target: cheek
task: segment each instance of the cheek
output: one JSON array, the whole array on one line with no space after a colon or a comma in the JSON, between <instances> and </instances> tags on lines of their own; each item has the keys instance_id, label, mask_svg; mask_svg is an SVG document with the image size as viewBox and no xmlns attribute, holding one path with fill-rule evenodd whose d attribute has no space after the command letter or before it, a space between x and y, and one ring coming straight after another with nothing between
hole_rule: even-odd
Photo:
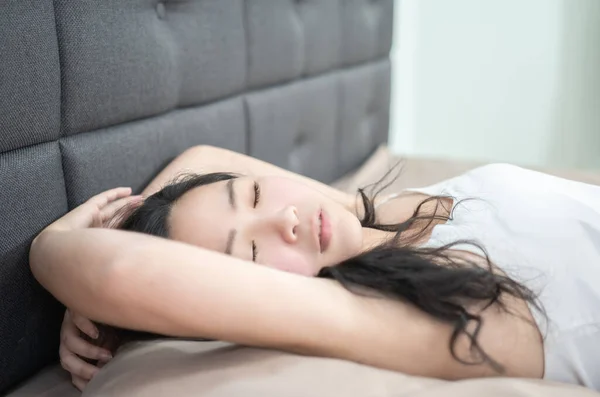
<instances>
[{"instance_id":1,"label":"cheek","mask_svg":"<svg viewBox=\"0 0 600 397\"><path fill-rule=\"evenodd\" d=\"M315 266L314 261L310 260L307 255L288 247L272 247L265 252L260 261L263 265L280 270L306 276L315 276Z\"/></svg>"}]
</instances>

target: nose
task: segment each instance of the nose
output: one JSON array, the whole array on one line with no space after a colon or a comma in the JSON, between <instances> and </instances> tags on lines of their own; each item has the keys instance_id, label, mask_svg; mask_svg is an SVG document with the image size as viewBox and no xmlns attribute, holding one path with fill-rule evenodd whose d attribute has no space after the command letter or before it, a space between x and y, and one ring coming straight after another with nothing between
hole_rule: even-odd
<instances>
[{"instance_id":1,"label":"nose","mask_svg":"<svg viewBox=\"0 0 600 397\"><path fill-rule=\"evenodd\" d=\"M271 222L276 231L279 233L285 242L292 244L296 242L298 237L297 230L299 223L298 212L295 206L288 206L273 215Z\"/></svg>"}]
</instances>

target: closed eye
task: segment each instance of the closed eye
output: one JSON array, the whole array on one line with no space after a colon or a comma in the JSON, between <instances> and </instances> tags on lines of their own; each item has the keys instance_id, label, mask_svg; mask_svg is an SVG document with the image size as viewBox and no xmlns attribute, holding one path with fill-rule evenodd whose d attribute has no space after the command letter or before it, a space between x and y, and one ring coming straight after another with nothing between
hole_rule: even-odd
<instances>
[{"instance_id":1,"label":"closed eye","mask_svg":"<svg viewBox=\"0 0 600 397\"><path fill-rule=\"evenodd\" d=\"M255 263L258 252L255 242L256 241L252 241L252 261Z\"/></svg>"},{"instance_id":2,"label":"closed eye","mask_svg":"<svg viewBox=\"0 0 600 397\"><path fill-rule=\"evenodd\" d=\"M254 182L253 186L254 190L254 200L253 207L256 208L260 200L260 187L258 183ZM257 257L258 252L256 244L254 240L252 242L252 261L255 262Z\"/></svg>"},{"instance_id":3,"label":"closed eye","mask_svg":"<svg viewBox=\"0 0 600 397\"><path fill-rule=\"evenodd\" d=\"M254 207L255 209L260 200L260 187L258 183L256 182L254 182Z\"/></svg>"}]
</instances>

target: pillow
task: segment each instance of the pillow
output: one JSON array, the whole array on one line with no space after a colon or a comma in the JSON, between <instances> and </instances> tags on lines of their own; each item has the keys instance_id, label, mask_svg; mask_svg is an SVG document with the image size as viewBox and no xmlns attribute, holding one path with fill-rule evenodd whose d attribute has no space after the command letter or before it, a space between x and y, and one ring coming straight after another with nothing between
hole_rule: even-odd
<instances>
[{"instance_id":1,"label":"pillow","mask_svg":"<svg viewBox=\"0 0 600 397\"><path fill-rule=\"evenodd\" d=\"M115 358L108 363L84 390L83 397L174 397L198 396L207 397L341 397L399 397L403 396L428 397L473 397L486 396L561 397L566 395L573 397L597 396L596 393L582 387L537 380L501 378L476 379L454 382L411 376L340 360L302 356L271 350L243 347L225 343L181 340L156 340L130 343L121 348Z\"/></svg>"},{"instance_id":2,"label":"pillow","mask_svg":"<svg viewBox=\"0 0 600 397\"><path fill-rule=\"evenodd\" d=\"M254 396L267 397L324 396L365 397L369 396L394 397L401 393L414 393L445 382L438 380L415 377L340 360L296 355L272 350L243 347L220 342L212 342L162 339L152 341L132 342L122 347L115 356L93 379L83 392L84 397L115 396L139 397L169 396L196 396L211 397Z\"/></svg>"}]
</instances>

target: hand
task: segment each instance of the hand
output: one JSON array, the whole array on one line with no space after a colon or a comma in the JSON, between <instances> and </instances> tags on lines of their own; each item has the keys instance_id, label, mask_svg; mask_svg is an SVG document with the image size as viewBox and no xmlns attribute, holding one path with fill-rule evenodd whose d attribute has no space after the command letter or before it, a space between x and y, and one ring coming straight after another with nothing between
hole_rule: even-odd
<instances>
[{"instance_id":1,"label":"hand","mask_svg":"<svg viewBox=\"0 0 600 397\"><path fill-rule=\"evenodd\" d=\"M72 382L81 392L87 384L97 373L102 366L112 358L111 351L92 344L82 338L80 331L95 340L99 337L99 332L96 326L88 319L66 309L61 329L59 354L62 367L72 374ZM85 361L84 359L97 360L99 365L95 366Z\"/></svg>"},{"instance_id":2,"label":"hand","mask_svg":"<svg viewBox=\"0 0 600 397\"><path fill-rule=\"evenodd\" d=\"M139 203L143 200L141 196L130 196L131 192L131 188L120 187L105 191L91 198L62 217L47 227L46 230L71 230L96 227L102 227L115 216L120 209L129 204Z\"/></svg>"}]
</instances>

